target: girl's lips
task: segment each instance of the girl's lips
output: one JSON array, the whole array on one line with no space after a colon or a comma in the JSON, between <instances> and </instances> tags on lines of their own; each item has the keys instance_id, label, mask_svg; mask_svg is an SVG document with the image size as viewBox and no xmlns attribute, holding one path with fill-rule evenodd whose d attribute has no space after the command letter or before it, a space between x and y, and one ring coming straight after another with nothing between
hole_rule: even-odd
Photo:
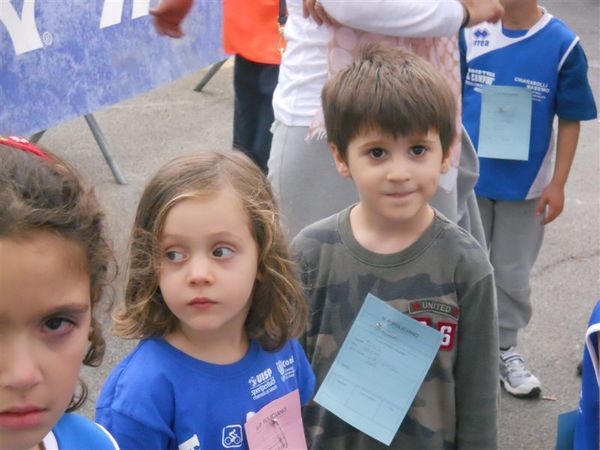
<instances>
[{"instance_id":1,"label":"girl's lips","mask_svg":"<svg viewBox=\"0 0 600 450\"><path fill-rule=\"evenodd\" d=\"M189 305L195 308L200 309L207 309L216 304L217 303L207 298L195 298L190 301Z\"/></svg>"},{"instance_id":2,"label":"girl's lips","mask_svg":"<svg viewBox=\"0 0 600 450\"><path fill-rule=\"evenodd\" d=\"M18 430L36 427L43 423L46 415L46 410L40 409L41 408L26 406L28 407L21 407L9 408L1 412L0 413L0 428L3 428L11 430Z\"/></svg>"}]
</instances>

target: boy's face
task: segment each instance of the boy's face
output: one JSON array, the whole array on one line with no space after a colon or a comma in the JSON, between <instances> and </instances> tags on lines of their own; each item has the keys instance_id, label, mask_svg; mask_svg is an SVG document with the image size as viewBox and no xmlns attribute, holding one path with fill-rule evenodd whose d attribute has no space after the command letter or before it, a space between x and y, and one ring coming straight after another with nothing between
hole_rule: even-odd
<instances>
[{"instance_id":1,"label":"boy's face","mask_svg":"<svg viewBox=\"0 0 600 450\"><path fill-rule=\"evenodd\" d=\"M395 137L377 130L373 130L361 133L351 140L347 148L346 161L342 159L336 148L332 146L338 172L343 176L352 178L358 190L362 206L372 219L384 224L406 224L421 220L430 211L427 202L436 192L440 175L448 170L449 159L444 157L439 135L435 130L431 129L427 134Z\"/></svg>"}]
</instances>

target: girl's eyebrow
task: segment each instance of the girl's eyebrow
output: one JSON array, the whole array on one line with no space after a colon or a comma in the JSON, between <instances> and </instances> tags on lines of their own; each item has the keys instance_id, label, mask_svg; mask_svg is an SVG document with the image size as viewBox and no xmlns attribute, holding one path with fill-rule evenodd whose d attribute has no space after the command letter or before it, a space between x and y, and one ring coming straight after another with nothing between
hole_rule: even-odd
<instances>
[{"instance_id":1,"label":"girl's eyebrow","mask_svg":"<svg viewBox=\"0 0 600 450\"><path fill-rule=\"evenodd\" d=\"M90 308L90 303L89 301L84 304L80 303L73 303L61 305L51 309L45 312L43 316L49 316L58 314L75 315L80 315L88 312Z\"/></svg>"},{"instance_id":2,"label":"girl's eyebrow","mask_svg":"<svg viewBox=\"0 0 600 450\"><path fill-rule=\"evenodd\" d=\"M85 314L89 311L90 307L90 302L86 302L85 304L79 303L69 303L52 308L44 312L39 317L48 317L58 315L76 316L80 316ZM3 317L0 313L0 326L9 322L9 320L5 317Z\"/></svg>"}]
</instances>

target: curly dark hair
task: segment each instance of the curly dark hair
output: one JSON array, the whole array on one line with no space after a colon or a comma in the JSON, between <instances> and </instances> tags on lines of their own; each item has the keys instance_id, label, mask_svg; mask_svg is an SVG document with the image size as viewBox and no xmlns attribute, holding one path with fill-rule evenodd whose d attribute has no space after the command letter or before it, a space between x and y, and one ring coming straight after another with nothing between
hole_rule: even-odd
<instances>
[{"instance_id":1,"label":"curly dark hair","mask_svg":"<svg viewBox=\"0 0 600 450\"><path fill-rule=\"evenodd\" d=\"M78 243L84 252L86 269L90 276L91 320L88 349L83 360L83 364L96 367L101 363L105 350L105 343L100 324L95 316L98 305L109 282L109 275L112 267L116 271L112 250L104 234L104 215L92 187L83 182L81 177L73 167L57 156L44 150L49 158L45 159L31 153L0 144L0 229L0 236L26 237L30 233L40 231L50 231ZM88 389L80 378L80 392L71 399L67 412L78 409L86 400ZM110 301L106 308L110 308Z\"/></svg>"},{"instance_id":2,"label":"curly dark hair","mask_svg":"<svg viewBox=\"0 0 600 450\"><path fill-rule=\"evenodd\" d=\"M205 151L194 155L180 157L164 165L147 185L139 203L131 237L125 300L115 313L114 318L116 334L123 338L138 339L154 336L163 336L177 329L178 320L165 303L158 284L160 266L158 252L163 226L170 208L183 199L209 195L225 188L233 188L238 195L249 217L251 231L258 248L258 270L245 327L248 337L255 339L268 351L280 349L288 339L299 337L304 330L308 314L308 309L302 290L296 277L296 267L290 257L287 243L280 226L277 204L267 179L257 166L246 156L239 151L217 152Z\"/></svg>"}]
</instances>

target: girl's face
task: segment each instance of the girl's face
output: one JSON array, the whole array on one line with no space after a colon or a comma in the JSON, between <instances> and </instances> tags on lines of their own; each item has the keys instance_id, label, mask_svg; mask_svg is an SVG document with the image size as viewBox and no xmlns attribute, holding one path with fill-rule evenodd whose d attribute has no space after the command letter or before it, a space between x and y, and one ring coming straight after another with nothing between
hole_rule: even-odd
<instances>
[{"instance_id":1,"label":"girl's face","mask_svg":"<svg viewBox=\"0 0 600 450\"><path fill-rule=\"evenodd\" d=\"M179 321L181 331L187 336L205 337L226 336L233 337L243 335L244 324L250 307L250 300L257 273L258 250L250 229L248 215L233 188L225 188L214 194L205 197L184 199L172 207L166 217L160 243L161 266L159 276L159 286L166 304Z\"/></svg>"},{"instance_id":2,"label":"girl's face","mask_svg":"<svg viewBox=\"0 0 600 450\"><path fill-rule=\"evenodd\" d=\"M21 238L0 237L0 449L24 449L37 448L44 437L65 412L76 389L79 372L87 347L91 321L90 278L84 267L84 252L77 243L49 232L38 231Z\"/></svg>"}]
</instances>

